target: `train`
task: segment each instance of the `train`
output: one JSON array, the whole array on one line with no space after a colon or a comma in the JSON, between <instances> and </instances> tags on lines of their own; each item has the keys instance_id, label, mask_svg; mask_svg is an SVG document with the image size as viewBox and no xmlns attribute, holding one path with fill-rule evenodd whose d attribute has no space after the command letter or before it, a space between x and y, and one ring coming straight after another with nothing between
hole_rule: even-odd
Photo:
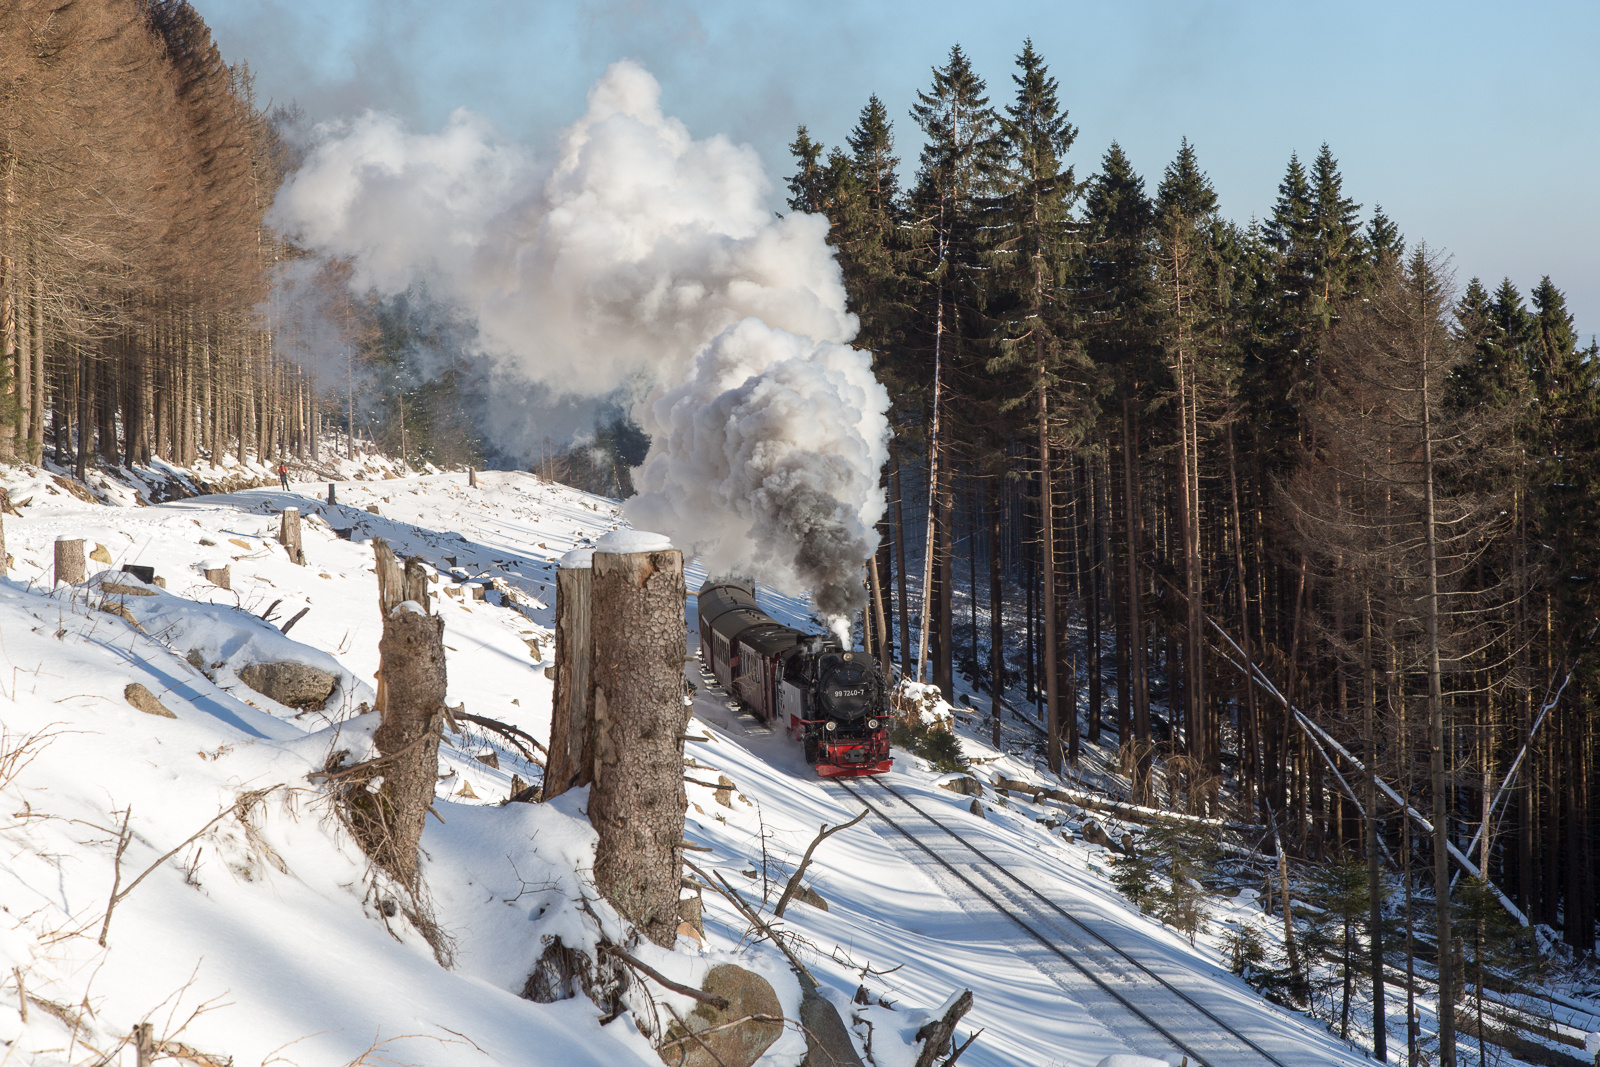
<instances>
[{"instance_id":1,"label":"train","mask_svg":"<svg viewBox=\"0 0 1600 1067\"><path fill-rule=\"evenodd\" d=\"M865 652L845 649L835 636L804 633L770 618L757 604L752 586L724 579L706 582L697 595L701 657L708 670L729 695L765 723L782 724L792 738L802 743L805 759L823 777L852 777L885 773L891 769L888 698L876 658Z\"/></svg>"}]
</instances>

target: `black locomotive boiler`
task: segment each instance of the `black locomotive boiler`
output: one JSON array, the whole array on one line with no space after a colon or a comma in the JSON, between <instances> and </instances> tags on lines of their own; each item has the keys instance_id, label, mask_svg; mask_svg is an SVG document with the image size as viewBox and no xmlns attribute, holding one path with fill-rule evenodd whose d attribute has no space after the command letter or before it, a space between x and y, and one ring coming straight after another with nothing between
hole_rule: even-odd
<instances>
[{"instance_id":1,"label":"black locomotive boiler","mask_svg":"<svg viewBox=\"0 0 1600 1067\"><path fill-rule=\"evenodd\" d=\"M876 660L865 652L845 650L836 637L807 634L773 620L758 607L752 588L727 581L708 582L697 594L701 655L717 681L756 716L769 723L783 722L790 735L803 744L806 761L825 777L862 776L890 771L887 698Z\"/></svg>"}]
</instances>

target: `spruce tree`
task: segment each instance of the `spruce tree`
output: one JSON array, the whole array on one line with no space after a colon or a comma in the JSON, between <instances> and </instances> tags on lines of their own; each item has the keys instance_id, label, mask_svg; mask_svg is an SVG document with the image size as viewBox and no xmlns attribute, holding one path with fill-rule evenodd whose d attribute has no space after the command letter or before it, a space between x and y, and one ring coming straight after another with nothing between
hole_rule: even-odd
<instances>
[{"instance_id":1,"label":"spruce tree","mask_svg":"<svg viewBox=\"0 0 1600 1067\"><path fill-rule=\"evenodd\" d=\"M989 104L985 85L958 44L952 48L945 66L934 69L931 89L920 92L911 113L926 137L912 199L915 224L925 237L913 254L920 319L933 333L923 338L924 376L931 384L927 410L930 497L923 584L923 608L917 660L919 672L927 657L931 629L937 636L933 643L933 680L949 697L953 692L953 579L952 556L953 497L949 441L940 439L941 419L948 439L969 435L981 421L959 403L946 403L970 395L971 378L983 367L988 339L981 322L983 271L977 201L986 194L1000 151L994 111Z\"/></svg>"},{"instance_id":2,"label":"spruce tree","mask_svg":"<svg viewBox=\"0 0 1600 1067\"><path fill-rule=\"evenodd\" d=\"M1085 330L1090 357L1114 390L1107 404L1116 411L1123 523L1119 584L1124 603L1122 651L1128 676L1126 714L1133 721L1118 723L1125 756L1135 759L1135 780L1142 800L1148 787L1152 740L1139 560L1143 551L1143 481L1140 463L1143 435L1140 416L1153 400L1155 387L1166 377L1156 331L1158 301L1152 252L1154 212L1143 182L1118 144L1113 143L1103 158L1101 169L1089 182L1086 200L1084 264L1077 281L1079 314L1088 324ZM1119 697L1119 718L1125 713Z\"/></svg>"},{"instance_id":3,"label":"spruce tree","mask_svg":"<svg viewBox=\"0 0 1600 1067\"><path fill-rule=\"evenodd\" d=\"M1058 84L1029 39L1016 59L1015 96L998 121L1002 154L995 168L987 223L989 316L1000 339L997 354L988 364L990 374L1013 374L1018 381L988 383L997 414L1031 406L1038 452L1042 537L1047 759L1052 771L1060 771L1063 725L1059 699L1065 633L1059 633L1057 538L1053 487L1058 461L1051 456L1056 434L1076 443L1087 429L1093 402L1089 365L1062 305L1062 286L1073 247L1069 211L1077 192L1072 167L1063 164L1077 134L1058 98ZM1075 708L1067 730L1070 760L1076 763L1078 741ZM989 450L990 467L1003 462L1003 453ZM999 710L994 711L994 730L998 741Z\"/></svg>"}]
</instances>

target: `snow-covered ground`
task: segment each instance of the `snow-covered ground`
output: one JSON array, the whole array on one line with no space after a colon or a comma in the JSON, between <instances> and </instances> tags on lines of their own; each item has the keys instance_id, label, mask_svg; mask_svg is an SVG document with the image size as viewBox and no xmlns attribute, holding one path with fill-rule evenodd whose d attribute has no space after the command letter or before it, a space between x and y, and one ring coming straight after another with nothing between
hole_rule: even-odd
<instances>
[{"instance_id":1,"label":"snow-covered ground","mask_svg":"<svg viewBox=\"0 0 1600 1067\"><path fill-rule=\"evenodd\" d=\"M518 995L549 936L572 941L594 847L579 791L548 805L502 803L540 770L497 736L467 725L442 747L438 799L423 840L425 881L444 942L424 940L341 827L314 775L335 751L368 752L379 624L371 537L429 563L434 605L445 621L450 706L548 736L555 561L620 525L615 503L517 473L443 474L398 476L346 462L333 506L321 481L144 507L108 488L109 504L82 499L43 471L9 467L0 474L21 514L4 517L11 573L0 585L0 1036L8 1063L135 1063L129 1035L146 1020L159 1043L239 1065L355 1063L601 1065L661 1063L629 1014L605 1026L586 998L539 1005ZM876 1066L911 1067L916 1030L964 987L976 995L960 1034L982 1028L963 1065L1095 1065L1110 1055L1142 1053L1178 1063L1179 1055L1041 962L1026 934L921 862L915 849L872 818L821 845L806 880L828 905L793 904L780 921ZM1130 908L1109 884L1107 854L1070 833L1081 814L994 793L995 776L1034 780L1032 762L967 741L987 788L982 820L923 761L900 750L888 782L1067 907L1095 916L1173 977L1280 1035L1298 1063L1356 1062L1361 1054L1263 1001L1221 968L1215 941L1190 942ZM768 912L819 826L847 822L862 806L845 787L817 780L792 743L735 711L690 668L699 690L688 753L690 855ZM706 892L706 944L688 939L645 960L688 982L724 959L766 972L791 1016L800 993L782 961L719 896ZM338 684L322 710L279 706L238 680L246 664L289 660L327 670ZM80 536L97 557L84 586L51 588L52 543ZM283 506L301 508L306 566L295 566L274 539ZM804 1058L805 1039L793 1026L761 1062L790 1067ZM1217 905L1213 923L1256 921L1260 910L1248 898ZM763 597L773 614L803 623L810 614L803 600ZM174 717L136 711L124 693L142 684ZM104 575L125 565L153 566L165 590L123 575ZM201 564L228 564L231 591L207 582Z\"/></svg>"}]
</instances>

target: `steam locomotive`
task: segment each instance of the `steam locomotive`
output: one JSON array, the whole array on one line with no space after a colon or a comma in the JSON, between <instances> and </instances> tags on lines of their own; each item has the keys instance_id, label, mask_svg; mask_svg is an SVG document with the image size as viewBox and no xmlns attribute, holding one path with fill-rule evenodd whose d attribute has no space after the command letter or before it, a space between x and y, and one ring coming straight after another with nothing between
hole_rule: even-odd
<instances>
[{"instance_id":1,"label":"steam locomotive","mask_svg":"<svg viewBox=\"0 0 1600 1067\"><path fill-rule=\"evenodd\" d=\"M833 636L808 635L777 622L758 608L752 588L728 581L707 582L698 595L701 656L719 683L756 716L766 722L783 721L791 737L803 743L805 758L823 777L850 777L888 772L892 764L889 752L887 699L875 658L864 652L845 650Z\"/></svg>"}]
</instances>

